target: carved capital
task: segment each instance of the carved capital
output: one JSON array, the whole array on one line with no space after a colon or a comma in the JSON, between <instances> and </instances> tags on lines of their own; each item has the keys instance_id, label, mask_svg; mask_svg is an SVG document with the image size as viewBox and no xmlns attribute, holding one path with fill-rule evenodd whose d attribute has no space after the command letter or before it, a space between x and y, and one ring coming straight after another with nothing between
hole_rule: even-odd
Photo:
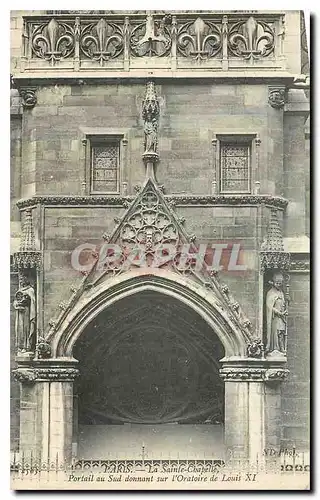
<instances>
[{"instance_id":1,"label":"carved capital","mask_svg":"<svg viewBox=\"0 0 320 500\"><path fill-rule=\"evenodd\" d=\"M265 371L264 377L265 381L280 381L284 380L288 377L289 373L289 369L277 368L271 368Z\"/></svg>"},{"instance_id":2,"label":"carved capital","mask_svg":"<svg viewBox=\"0 0 320 500\"><path fill-rule=\"evenodd\" d=\"M68 367L27 367L29 368L20 367L13 371L13 375L16 380L23 383L34 383L42 381L74 381L79 374L79 370L75 368Z\"/></svg>"},{"instance_id":3,"label":"carved capital","mask_svg":"<svg viewBox=\"0 0 320 500\"><path fill-rule=\"evenodd\" d=\"M274 108L279 109L284 107L285 101L285 89L282 87L269 87L269 91L268 100L269 104Z\"/></svg>"},{"instance_id":4,"label":"carved capital","mask_svg":"<svg viewBox=\"0 0 320 500\"><path fill-rule=\"evenodd\" d=\"M37 381L74 381L79 374L79 370L75 368L50 367L49 367L43 368L37 368L36 370L37 378L36 376Z\"/></svg>"},{"instance_id":5,"label":"carved capital","mask_svg":"<svg viewBox=\"0 0 320 500\"><path fill-rule=\"evenodd\" d=\"M34 107L37 103L36 90L38 89L35 87L30 87L26 88L20 88L19 92L21 97L23 107L27 109L30 109Z\"/></svg>"},{"instance_id":6,"label":"carved capital","mask_svg":"<svg viewBox=\"0 0 320 500\"><path fill-rule=\"evenodd\" d=\"M226 367L219 370L220 376L224 381L236 381L234 382L242 381L240 382L247 381L263 381L264 372L265 370L261 368L243 367Z\"/></svg>"},{"instance_id":7,"label":"carved capital","mask_svg":"<svg viewBox=\"0 0 320 500\"><path fill-rule=\"evenodd\" d=\"M228 366L220 369L220 376L224 381L245 382L277 382L285 380L289 374L289 370L280 366L277 366L273 368L269 368L261 365L256 367L252 366L236 366L230 367Z\"/></svg>"},{"instance_id":8,"label":"carved capital","mask_svg":"<svg viewBox=\"0 0 320 500\"><path fill-rule=\"evenodd\" d=\"M34 383L36 380L36 372L34 369L28 368L18 368L12 372L15 379L16 380L22 383Z\"/></svg>"}]
</instances>

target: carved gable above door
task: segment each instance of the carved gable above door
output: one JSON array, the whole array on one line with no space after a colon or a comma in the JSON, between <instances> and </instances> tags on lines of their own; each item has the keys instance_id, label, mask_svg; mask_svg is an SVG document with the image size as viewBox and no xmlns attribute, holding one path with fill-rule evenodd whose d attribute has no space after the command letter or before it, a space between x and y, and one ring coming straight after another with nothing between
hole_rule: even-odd
<instances>
[{"instance_id":1,"label":"carved gable above door","mask_svg":"<svg viewBox=\"0 0 320 500\"><path fill-rule=\"evenodd\" d=\"M158 269L165 270L182 275L191 280L204 290L206 294L212 294L217 307L227 315L235 328L240 329L249 343L253 336L251 323L241 309L239 303L234 300L227 285L221 283L216 270L208 267L199 253L200 247L197 243L194 235L188 235L183 226L184 219L177 216L174 210L174 205L166 200L161 190L154 179L148 177L143 187L132 202L128 205L121 219L115 219L116 224L112 233L103 235L99 251L92 253L92 266L87 272L83 272L83 278L78 287L74 289L69 301L63 307L58 319L51 324L50 336L58 328L68 313L82 298L87 292L106 283L106 287L115 276L137 270L141 274L148 275L152 274Z\"/></svg>"}]
</instances>

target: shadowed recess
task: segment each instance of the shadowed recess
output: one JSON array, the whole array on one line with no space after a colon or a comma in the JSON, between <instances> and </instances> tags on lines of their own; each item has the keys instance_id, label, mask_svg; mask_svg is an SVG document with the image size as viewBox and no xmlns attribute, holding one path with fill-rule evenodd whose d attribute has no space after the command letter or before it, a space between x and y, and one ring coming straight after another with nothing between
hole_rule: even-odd
<instances>
[{"instance_id":1,"label":"shadowed recess","mask_svg":"<svg viewBox=\"0 0 320 500\"><path fill-rule=\"evenodd\" d=\"M86 328L75 346L74 354L79 363L81 373L76 385L76 393L78 397L79 424L89 425L104 424L143 423L223 423L224 386L219 376L219 361L224 355L223 346L214 332L204 320L186 305L175 299L164 296L156 292L142 292L124 299L102 312Z\"/></svg>"}]
</instances>

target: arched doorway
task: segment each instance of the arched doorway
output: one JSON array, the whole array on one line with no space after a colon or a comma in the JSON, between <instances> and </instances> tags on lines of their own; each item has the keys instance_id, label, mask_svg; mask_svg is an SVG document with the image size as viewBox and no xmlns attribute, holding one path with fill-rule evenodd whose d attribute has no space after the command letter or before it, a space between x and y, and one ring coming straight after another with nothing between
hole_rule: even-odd
<instances>
[{"instance_id":1,"label":"arched doorway","mask_svg":"<svg viewBox=\"0 0 320 500\"><path fill-rule=\"evenodd\" d=\"M73 347L73 355L79 362L80 375L75 384L74 440L77 457L86 459L125 458L139 459L143 455L155 460L161 456L175 458L223 458L224 414L224 384L219 376L220 360L224 355L224 349L218 337L208 323L197 313L182 301L154 290L143 290L138 293L123 298L100 312L86 327Z\"/></svg>"}]
</instances>

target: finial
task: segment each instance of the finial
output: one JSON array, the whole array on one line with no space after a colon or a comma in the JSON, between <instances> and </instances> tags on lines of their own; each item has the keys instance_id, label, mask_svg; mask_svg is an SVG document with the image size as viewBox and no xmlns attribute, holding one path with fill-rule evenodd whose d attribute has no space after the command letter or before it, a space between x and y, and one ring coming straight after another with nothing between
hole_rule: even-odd
<instances>
[{"instance_id":1,"label":"finial","mask_svg":"<svg viewBox=\"0 0 320 500\"><path fill-rule=\"evenodd\" d=\"M269 269L288 269L290 266L290 253L285 252L282 231L278 220L276 208L271 208L270 219L267 233L261 245L260 258L262 271Z\"/></svg>"},{"instance_id":2,"label":"finial","mask_svg":"<svg viewBox=\"0 0 320 500\"><path fill-rule=\"evenodd\" d=\"M271 209L270 218L268 229L267 233L261 245L261 251L277 251L283 252L284 250L282 231L280 227L277 215L277 212L275 208Z\"/></svg>"}]
</instances>

